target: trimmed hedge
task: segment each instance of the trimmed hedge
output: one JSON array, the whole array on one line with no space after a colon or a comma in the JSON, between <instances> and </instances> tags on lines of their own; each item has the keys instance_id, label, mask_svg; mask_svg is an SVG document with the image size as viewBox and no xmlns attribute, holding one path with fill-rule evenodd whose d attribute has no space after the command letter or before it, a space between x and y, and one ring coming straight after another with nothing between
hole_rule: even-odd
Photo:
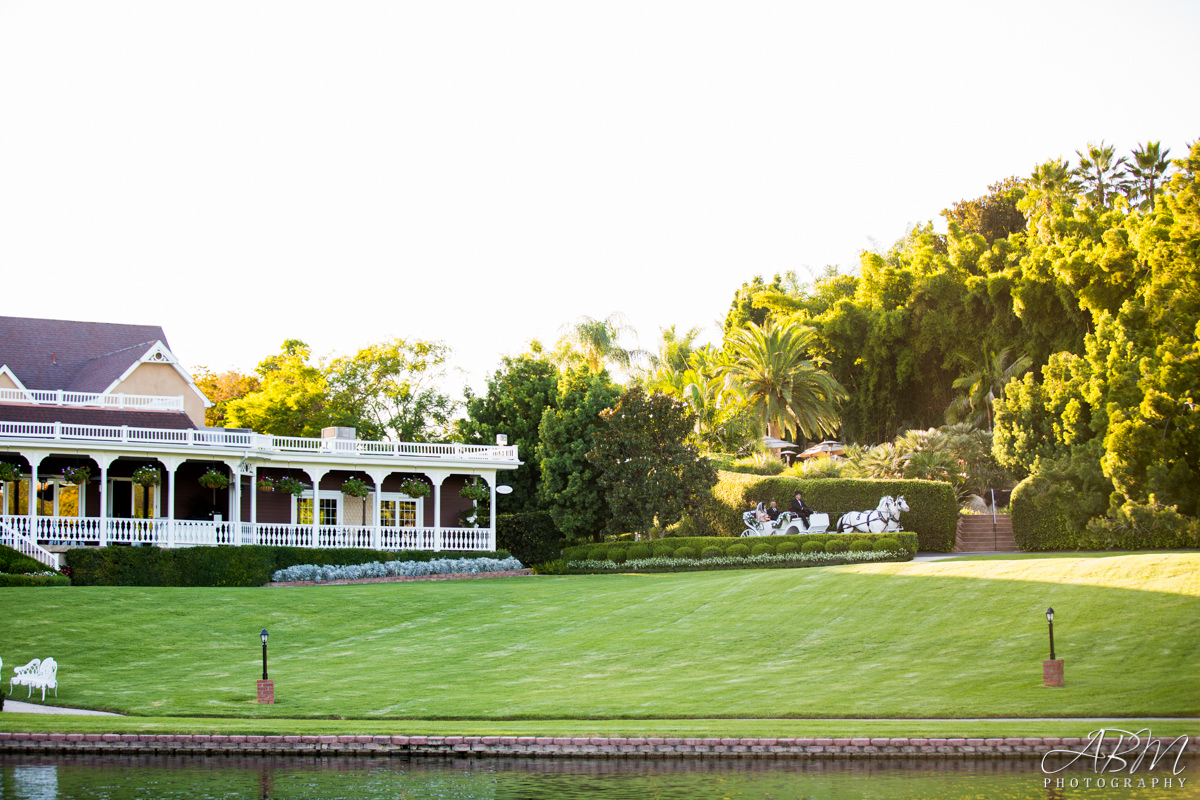
<instances>
[{"instance_id":1,"label":"trimmed hedge","mask_svg":"<svg viewBox=\"0 0 1200 800\"><path fill-rule=\"evenodd\" d=\"M538 511L525 513L497 515L496 522L497 547L507 551L525 565L542 564L559 558L563 544L563 537L556 526L549 511Z\"/></svg>"},{"instance_id":2,"label":"trimmed hedge","mask_svg":"<svg viewBox=\"0 0 1200 800\"><path fill-rule=\"evenodd\" d=\"M668 542L674 545L673 558L695 558L697 553L706 553L711 549L716 549L720 555L731 556L730 550L735 547L748 548L753 552L764 546L778 554L786 543L793 543L793 548L789 552L813 552L804 548L808 545L816 545L821 553L826 551L826 543L833 542L844 550L849 548L853 542L865 542L867 550L874 549L876 542L882 539L889 539L910 555L917 553L918 535L911 532L895 532L886 534L859 533L798 535L763 537L695 537L654 540L651 550L653 555L659 555L659 543ZM571 546L564 549L563 557L567 562L588 560L595 561L613 560L613 551L619 551L629 558L626 542L608 542ZM686 555L680 553L688 551Z\"/></svg>"},{"instance_id":3,"label":"trimmed hedge","mask_svg":"<svg viewBox=\"0 0 1200 800\"><path fill-rule=\"evenodd\" d=\"M691 519L691 532L698 535L736 537L744 530L742 515L751 503L776 501L780 508L786 509L797 489L803 492L807 504L818 511L830 514L831 525L836 525L838 518L848 511L874 509L883 495L904 496L912 510L902 516L903 529L916 533L920 550L951 552L954 546L958 512L958 504L952 486L946 482L917 480L807 479L784 476L764 476L718 471L718 483L713 487L710 498Z\"/></svg>"},{"instance_id":4,"label":"trimmed hedge","mask_svg":"<svg viewBox=\"0 0 1200 800\"><path fill-rule=\"evenodd\" d=\"M54 586L71 586L71 580L64 575L49 575L45 576L17 574L0 573L0 587L31 587ZM45 569L44 565L39 565Z\"/></svg>"},{"instance_id":5,"label":"trimmed hedge","mask_svg":"<svg viewBox=\"0 0 1200 800\"><path fill-rule=\"evenodd\" d=\"M171 548L111 546L100 548L78 548L69 550L63 555L71 571L71 583L77 586L260 586L268 583L275 571L298 565L353 565L400 560L426 561L442 558L504 557L505 552L413 551L381 551L344 548L316 549L292 547L243 546Z\"/></svg>"},{"instance_id":6,"label":"trimmed hedge","mask_svg":"<svg viewBox=\"0 0 1200 800\"><path fill-rule=\"evenodd\" d=\"M11 547L0 545L0 573L18 574L51 570L51 568L34 559L19 552Z\"/></svg>"}]
</instances>

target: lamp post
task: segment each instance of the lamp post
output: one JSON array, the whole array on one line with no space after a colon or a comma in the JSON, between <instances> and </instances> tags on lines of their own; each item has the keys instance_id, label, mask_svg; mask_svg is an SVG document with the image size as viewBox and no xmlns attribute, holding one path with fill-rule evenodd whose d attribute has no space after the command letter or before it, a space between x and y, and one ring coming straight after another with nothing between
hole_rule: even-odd
<instances>
[{"instance_id":1,"label":"lamp post","mask_svg":"<svg viewBox=\"0 0 1200 800\"><path fill-rule=\"evenodd\" d=\"M1064 676L1064 664L1062 660L1056 659L1053 634L1053 626L1054 612L1053 608L1047 608L1045 613L1048 624L1050 647L1050 659L1043 662L1043 686L1061 687L1065 685Z\"/></svg>"},{"instance_id":2,"label":"lamp post","mask_svg":"<svg viewBox=\"0 0 1200 800\"><path fill-rule=\"evenodd\" d=\"M268 680L267 659L267 644L269 635L267 629L262 629L260 635L263 651L263 680ZM1053 658L1053 646L1051 649L1052 654L1050 658Z\"/></svg>"},{"instance_id":3,"label":"lamp post","mask_svg":"<svg viewBox=\"0 0 1200 800\"><path fill-rule=\"evenodd\" d=\"M273 681L268 679L267 662L267 652L268 632L265 628L261 630L260 637L263 650L263 672L262 677L257 683L257 700L259 703L274 704L274 694Z\"/></svg>"},{"instance_id":4,"label":"lamp post","mask_svg":"<svg viewBox=\"0 0 1200 800\"><path fill-rule=\"evenodd\" d=\"M1050 660L1055 660L1053 628L1054 611L1052 607L1047 609L1046 616L1048 623L1050 650ZM264 637L264 648L265 646L265 635Z\"/></svg>"}]
</instances>

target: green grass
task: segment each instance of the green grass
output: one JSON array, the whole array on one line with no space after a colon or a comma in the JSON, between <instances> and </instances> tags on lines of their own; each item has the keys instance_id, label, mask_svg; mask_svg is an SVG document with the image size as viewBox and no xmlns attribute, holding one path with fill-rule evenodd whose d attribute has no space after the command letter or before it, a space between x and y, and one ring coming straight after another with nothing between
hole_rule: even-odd
<instances>
[{"instance_id":1,"label":"green grass","mask_svg":"<svg viewBox=\"0 0 1200 800\"><path fill-rule=\"evenodd\" d=\"M815 730L813 721L774 723L770 719L829 718L1119 717L1200 716L1200 554L1193 552L876 564L813 569L555 577L303 588L9 588L1 591L0 648L6 667L51 654L60 662L58 704L123 712L133 715L259 719L274 731L323 719L405 721L403 733L418 721L450 720L444 731L534 724L522 730L596 730L736 730ZM1056 650L1066 662L1066 688L1041 687L1041 660L1047 657L1046 606L1056 609ZM255 679L262 676L258 630L271 630L270 667L278 702L272 707L254 703ZM113 720L60 719L35 723L66 731L77 725L114 726ZM912 732L916 723L898 723L897 734ZM238 724L189 719L187 725Z\"/></svg>"}]
</instances>

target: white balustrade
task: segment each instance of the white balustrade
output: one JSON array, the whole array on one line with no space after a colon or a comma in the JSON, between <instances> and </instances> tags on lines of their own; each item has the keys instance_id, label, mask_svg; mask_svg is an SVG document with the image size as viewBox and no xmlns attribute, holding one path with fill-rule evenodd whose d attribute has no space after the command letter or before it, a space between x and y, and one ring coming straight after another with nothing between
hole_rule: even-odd
<instances>
[{"instance_id":1,"label":"white balustrade","mask_svg":"<svg viewBox=\"0 0 1200 800\"><path fill-rule=\"evenodd\" d=\"M169 546L168 533L168 520L160 519L108 519L106 527L107 540L109 544L135 544L165 546Z\"/></svg>"},{"instance_id":2,"label":"white balustrade","mask_svg":"<svg viewBox=\"0 0 1200 800\"><path fill-rule=\"evenodd\" d=\"M28 518L0 516L0 543L36 560L55 570L59 569L59 559L58 555L47 550L39 545L30 535L28 531ZM26 520L24 525L8 523L22 519Z\"/></svg>"},{"instance_id":3,"label":"white balustrade","mask_svg":"<svg viewBox=\"0 0 1200 800\"><path fill-rule=\"evenodd\" d=\"M116 409L184 411L184 401L182 396L162 396L73 392L61 390L24 390L12 388L2 388L0 392L0 402L40 405L91 407Z\"/></svg>"},{"instance_id":4,"label":"white balustrade","mask_svg":"<svg viewBox=\"0 0 1200 800\"><path fill-rule=\"evenodd\" d=\"M234 523L223 522L188 520L175 520L172 524L171 538L175 546L208 545L228 545L241 543L234 536Z\"/></svg>"}]
</instances>

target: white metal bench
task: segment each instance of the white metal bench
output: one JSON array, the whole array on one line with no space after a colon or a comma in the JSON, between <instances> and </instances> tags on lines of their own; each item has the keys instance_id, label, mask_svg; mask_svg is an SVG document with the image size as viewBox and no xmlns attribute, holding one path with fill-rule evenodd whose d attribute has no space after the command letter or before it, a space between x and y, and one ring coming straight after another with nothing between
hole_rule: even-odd
<instances>
[{"instance_id":1,"label":"white metal bench","mask_svg":"<svg viewBox=\"0 0 1200 800\"><path fill-rule=\"evenodd\" d=\"M28 685L28 681L36 672L42 660L35 658L27 664L21 667L16 667L10 680L10 687L9 694L12 695L16 686L21 686Z\"/></svg>"}]
</instances>

